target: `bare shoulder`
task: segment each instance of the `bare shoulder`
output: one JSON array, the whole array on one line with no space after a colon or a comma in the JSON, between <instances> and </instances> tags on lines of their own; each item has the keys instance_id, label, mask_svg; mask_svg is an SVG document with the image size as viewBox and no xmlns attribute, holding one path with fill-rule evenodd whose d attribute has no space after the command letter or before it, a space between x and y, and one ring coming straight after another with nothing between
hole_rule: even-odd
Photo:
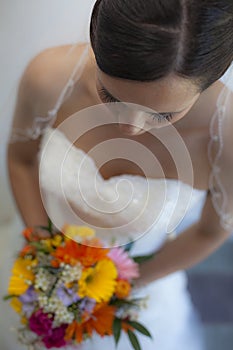
<instances>
[{"instance_id":1,"label":"bare shoulder","mask_svg":"<svg viewBox=\"0 0 233 350\"><path fill-rule=\"evenodd\" d=\"M47 48L31 59L22 75L20 87L24 94L26 94L29 99L35 103L39 103L42 109L47 110L53 106L61 90L64 86L67 80L70 75L75 64L81 56L86 44L85 43L81 43L74 46L72 45L66 45Z\"/></svg>"}]
</instances>

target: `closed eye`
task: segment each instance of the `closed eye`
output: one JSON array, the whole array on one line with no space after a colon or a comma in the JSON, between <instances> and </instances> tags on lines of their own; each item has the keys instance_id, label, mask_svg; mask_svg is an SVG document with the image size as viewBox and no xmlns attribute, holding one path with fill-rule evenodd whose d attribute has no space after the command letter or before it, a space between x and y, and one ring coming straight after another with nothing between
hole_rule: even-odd
<instances>
[{"instance_id":1,"label":"closed eye","mask_svg":"<svg viewBox=\"0 0 233 350\"><path fill-rule=\"evenodd\" d=\"M153 113L149 115L153 118L152 119L157 121L161 123L162 122L165 120L166 121L170 122L172 120L173 116L171 113L163 114L157 113Z\"/></svg>"},{"instance_id":2,"label":"closed eye","mask_svg":"<svg viewBox=\"0 0 233 350\"><path fill-rule=\"evenodd\" d=\"M108 103L116 103L120 102L120 101L114 98L114 97L107 93L107 91L103 88L102 87L99 91L100 97L105 101Z\"/></svg>"},{"instance_id":3,"label":"closed eye","mask_svg":"<svg viewBox=\"0 0 233 350\"><path fill-rule=\"evenodd\" d=\"M160 123L164 121L171 121L173 117L172 113L148 113L151 118L156 121ZM117 103L122 102L118 100L112 96L103 88L102 87L99 91L99 93L102 99L103 100L107 103Z\"/></svg>"}]
</instances>

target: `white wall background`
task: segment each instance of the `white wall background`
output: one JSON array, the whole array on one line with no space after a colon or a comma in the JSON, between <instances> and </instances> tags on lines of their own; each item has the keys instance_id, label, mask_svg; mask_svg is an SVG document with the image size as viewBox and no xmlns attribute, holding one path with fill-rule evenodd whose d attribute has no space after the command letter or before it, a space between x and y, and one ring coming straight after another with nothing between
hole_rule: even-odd
<instances>
[{"instance_id":1,"label":"white wall background","mask_svg":"<svg viewBox=\"0 0 233 350\"><path fill-rule=\"evenodd\" d=\"M0 88L0 222L11 219L15 212L9 188L8 179L5 161L6 142L10 124L13 113L17 90L18 81L23 71L31 58L47 47L85 41L89 40L88 34L89 30L89 22L91 13L95 0L0 0Z\"/></svg>"}]
</instances>

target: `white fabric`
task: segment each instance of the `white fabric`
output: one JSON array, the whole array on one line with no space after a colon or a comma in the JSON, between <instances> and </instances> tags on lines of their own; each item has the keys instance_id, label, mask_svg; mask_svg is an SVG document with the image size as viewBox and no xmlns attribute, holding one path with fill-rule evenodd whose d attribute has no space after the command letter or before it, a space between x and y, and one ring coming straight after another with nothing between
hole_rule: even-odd
<instances>
[{"instance_id":1,"label":"white fabric","mask_svg":"<svg viewBox=\"0 0 233 350\"><path fill-rule=\"evenodd\" d=\"M140 320L151 332L154 338L152 342L144 336L139 336L143 349L152 350L156 349L163 350L199 350L204 349L202 334L197 314L193 308L187 289L187 280L184 271L179 271L164 278L154 282L141 289L139 293L149 295L148 309L140 313ZM45 125L43 127L44 135L41 145L41 155L50 135L54 133L53 141L46 150L46 156L41 168L41 185L46 196L49 209L62 221L66 222L70 220L70 214L63 210L62 196L56 185L59 180L59 164L62 153L66 150L68 141L64 134ZM63 186L66 196L74 206L87 210L84 202L80 200L79 191L84 190L86 197L94 203L97 199L88 185L92 180L92 176L95 170L95 165L92 159L81 151L73 146L69 155L67 171L63 180ZM177 191L181 187L184 192L190 192L190 187L175 180L166 180L167 195L159 225L155 225L147 234L136 240L132 254L146 254L158 250L167 238L166 227L168 223L171 208L176 202ZM177 234L199 219L206 197L206 192L194 189L187 213L182 206L176 207L176 219L184 217L182 224L182 229L177 228ZM20 346L16 344L16 338L9 331L9 324L18 325L17 317L12 318L13 313L5 304L4 309L4 325L1 329L1 350L21 350ZM112 178L107 182L99 177L98 189L109 196L113 195L116 182L123 177L129 179L137 190L136 195L142 197L146 186L145 179L134 176L129 176L124 175ZM164 180L148 179L151 186L152 192L156 190L156 197L149 202L148 212L153 211L160 199L159 193L163 196L163 191L159 192L164 185ZM112 337L103 339L96 335L93 339L95 350L106 349L111 350L115 349ZM84 170L83 177L86 181L81 181L82 188L77 188L73 174L77 169L84 156L87 161L87 166ZM2 275L5 291L7 277L9 273L9 267L12 263L13 252L10 258L8 254L4 259ZM124 335L119 344L118 350L132 349ZM9 234L9 251L14 252L19 248L16 242ZM89 341L79 349L88 350L93 347L92 341ZM115 219L115 225L119 219L120 225L125 218L118 215ZM136 205L132 205L129 213L134 214L136 210ZM141 224L147 223L150 218L145 216ZM122 194L127 195L127 187L122 190ZM57 107L54 112L52 120L56 117ZM61 106L61 100L54 106ZM102 215L104 219L109 220L108 216ZM73 188L77 191L74 196ZM195 218L191 215L196 212Z\"/></svg>"},{"instance_id":2,"label":"white fabric","mask_svg":"<svg viewBox=\"0 0 233 350\"><path fill-rule=\"evenodd\" d=\"M98 218L97 232L99 237L107 244L111 244L113 235L117 244L124 244L137 239L146 231L146 244L134 245L138 255L140 251L150 253L161 245L165 239L164 235L169 232L168 226L176 227L186 214L187 209L191 209L203 196L203 192L179 181L170 179L156 179L133 175L122 174L105 180L98 171L98 167L90 156L80 149L76 148L60 130L48 127L41 142L41 151L39 155L40 163L40 187L42 191L45 206L49 216L57 227L61 230L65 222L80 225L85 224L76 213L75 208L85 212L85 217ZM182 190L182 201L177 202ZM151 242L147 240L151 236ZM69 208L71 204L73 211ZM173 211L176 213L172 217ZM87 219L87 224L90 225Z\"/></svg>"},{"instance_id":3,"label":"white fabric","mask_svg":"<svg viewBox=\"0 0 233 350\"><path fill-rule=\"evenodd\" d=\"M154 337L153 342L140 335L140 340L143 349L177 350L188 349L198 350L203 348L201 331L199 327L198 319L191 302L190 297L186 289L187 285L187 280L184 272L180 271L148 285L140 290L141 295L150 295L148 309L140 313L140 321L150 330ZM61 165L60 161L67 149L68 139L59 131L48 128L43 137L40 156L42 163L40 170L42 188L47 195L47 204L52 213L65 222L68 220L62 206L59 207L65 191L67 200L71 200L76 207L85 208L86 212L93 213L93 209L86 205L80 198L80 190L85 191L85 198L90 200L94 207L99 207L99 200L97 195L93 194L92 179L97 169L92 159L80 149L71 146L72 150L68 156L68 160L64 167L65 171L62 184L63 191L61 194L58 186L60 182L59 170ZM135 255L145 255L158 250L167 238L165 227L168 223L171 204L176 202L177 188L182 185L184 191L190 192L189 185L173 180L165 180L167 184L167 195L163 214L160 219L148 233L134 242L134 246L131 253ZM115 176L106 181L99 176L97 186L103 196L107 193L108 199L115 195L114 191L117 181L127 178L136 190L142 196L146 188L146 179L142 177L125 175ZM194 189L188 210L186 214L188 219L191 212L196 211L200 214L206 198L206 191ZM163 180L157 179L150 179L152 192L156 190L156 196L152 194L152 199L149 203L148 211L153 213L157 205L163 198L163 191L158 190L164 186ZM105 339L95 336L93 340L95 350L105 349L114 350L113 338ZM85 182L80 181L78 185L84 188L77 188L75 175L82 162L86 156L87 162L80 177L85 178ZM127 339L124 335L119 344L119 350L132 349ZM184 209L181 204L175 211L177 217L184 215ZM127 196L127 191L131 192L129 187L124 187L123 192L119 191L119 195ZM122 221L122 217L125 213L120 213L115 219L115 224ZM92 348L89 341L80 349L87 350ZM130 210L131 214L138 209L133 204ZM48 146L48 140L52 133L54 137ZM107 222L110 216L102 214ZM141 220L149 220L146 215ZM45 149L46 157L42 156ZM189 225L191 224L189 217Z\"/></svg>"},{"instance_id":4,"label":"white fabric","mask_svg":"<svg viewBox=\"0 0 233 350\"><path fill-rule=\"evenodd\" d=\"M210 140L208 146L208 151L211 170L209 181L209 187L213 205L219 217L222 228L227 231L233 232L233 184L231 180L233 176L233 159L228 156L229 160L224 164L232 142L233 118L233 64L220 80L225 84L219 96L216 105L216 110L212 118L210 125ZM26 141L32 139L36 139L41 135L48 126L52 126L56 119L57 113L62 104L71 94L74 86L80 77L82 73L88 58L89 48L90 43L87 42L79 61L74 65L71 75L67 78L67 82L61 91L54 105L48 110L47 115L36 115L32 118L19 118L15 117L13 123L9 142L13 142ZM73 45L68 51L64 58L65 60L71 54L76 45ZM221 169L222 174L218 175Z\"/></svg>"},{"instance_id":5,"label":"white fabric","mask_svg":"<svg viewBox=\"0 0 233 350\"><path fill-rule=\"evenodd\" d=\"M138 290L138 295L149 295L148 308L140 313L139 320L149 329L153 336L153 341L142 335L138 335L143 349L152 350L156 349L165 350L204 350L202 331L197 314L193 307L187 288L187 280L185 272L179 271L164 278L154 282ZM52 132L56 136L50 144L49 156L42 159L44 163L41 169L41 184L50 199L47 204L52 206L56 205L57 214L65 221L70 220L59 205L62 195L56 191L56 182L59 177L56 165L60 163L58 155L67 147L67 139L60 131L47 128L42 141L40 156L42 155L48 137ZM190 192L190 186L170 179L167 183L167 199L164 206L164 210L167 214L161 216L161 224L156 226L147 234L136 241L131 254L147 254L160 248L163 243L167 238L166 231L162 228L167 226L169 207L176 201L177 189L181 186L184 192ZM1 350L23 350L21 346L17 345L16 335L9 330L10 325L18 326L18 318L6 303L4 309L4 325L1 329ZM181 225L189 226L199 218L206 198L206 191L194 189L188 210ZM69 162L68 173L63 182L67 196L71 195L75 185L74 169L80 166L82 160L86 155L83 151L72 146ZM105 349L114 350L115 346L112 338L101 338L97 335L88 341L79 348L83 350L101 350ZM13 252L10 259L8 252L18 250L18 244L12 236L14 232L10 229L9 238L9 246L6 250L7 254L3 257L4 261L2 272L5 290L7 278L13 259ZM161 200L158 196L160 187L164 185L161 179L150 179L153 187L158 189L156 198L150 202L149 210L153 211L154 207ZM88 166L83 169L87 185L91 181L96 165L88 155ZM143 194L145 190L146 179L135 176L130 176L130 180L133 185L137 185L137 193ZM124 333L118 345L118 350L133 350ZM111 178L108 186L114 188L116 181L128 175L124 175ZM93 196L91 187L85 186L85 191L88 198ZM184 215L182 206L176 208L176 217ZM79 206L83 205L77 192L75 205ZM104 186L105 179L99 182L99 187ZM192 213L196 213L196 217L192 219ZM131 211L137 210L132 206ZM108 191L108 195L115 192ZM177 228L177 234L181 231ZM118 220L122 220L119 215Z\"/></svg>"}]
</instances>

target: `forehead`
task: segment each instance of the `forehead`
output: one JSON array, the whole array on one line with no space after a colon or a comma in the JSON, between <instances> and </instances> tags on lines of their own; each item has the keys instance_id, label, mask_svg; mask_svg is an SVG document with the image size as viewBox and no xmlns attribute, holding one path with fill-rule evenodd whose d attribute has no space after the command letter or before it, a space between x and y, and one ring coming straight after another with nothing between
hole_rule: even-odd
<instances>
[{"instance_id":1,"label":"forehead","mask_svg":"<svg viewBox=\"0 0 233 350\"><path fill-rule=\"evenodd\" d=\"M196 86L190 81L171 74L165 78L151 82L144 82L134 81L113 77L106 74L97 67L97 82L111 93L111 95L121 101L138 104L158 111L174 111L186 108L189 103L191 104L198 92Z\"/></svg>"}]
</instances>

